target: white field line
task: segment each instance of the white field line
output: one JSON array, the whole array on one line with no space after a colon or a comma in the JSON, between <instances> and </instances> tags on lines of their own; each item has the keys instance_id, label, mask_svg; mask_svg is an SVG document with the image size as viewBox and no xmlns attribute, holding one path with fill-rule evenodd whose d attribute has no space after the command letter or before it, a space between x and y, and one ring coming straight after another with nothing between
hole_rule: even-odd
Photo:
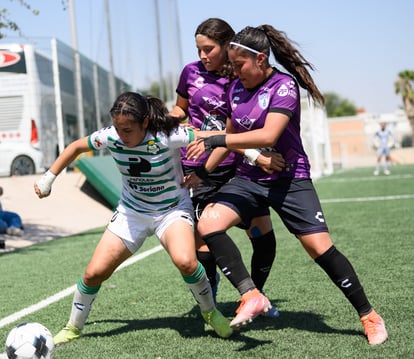
<instances>
[{"instance_id":1,"label":"white field line","mask_svg":"<svg viewBox=\"0 0 414 359\"><path fill-rule=\"evenodd\" d=\"M414 194L409 194L405 195L384 196L370 197L363 197L347 198L325 199L321 199L320 202L323 203L336 203L355 202L359 202L378 201L393 200L408 199L412 199L414 198Z\"/></svg>"},{"instance_id":2,"label":"white field line","mask_svg":"<svg viewBox=\"0 0 414 359\"><path fill-rule=\"evenodd\" d=\"M322 177L315 180L314 181L314 182L321 183L333 183L354 182L370 181L387 180L408 179L414 178L414 174L405 174L401 175L391 175L385 176L381 175L377 176L355 177L343 178L332 178L328 176L326 177Z\"/></svg>"},{"instance_id":3,"label":"white field line","mask_svg":"<svg viewBox=\"0 0 414 359\"><path fill-rule=\"evenodd\" d=\"M73 294L76 288L76 284L63 290L54 295L24 309L6 317L0 320L0 328L1 328L18 320L27 315L31 314L56 302L67 296ZM136 262L163 249L164 248L160 245L144 252L131 257L121 264L116 270L117 271L135 263Z\"/></svg>"}]
</instances>

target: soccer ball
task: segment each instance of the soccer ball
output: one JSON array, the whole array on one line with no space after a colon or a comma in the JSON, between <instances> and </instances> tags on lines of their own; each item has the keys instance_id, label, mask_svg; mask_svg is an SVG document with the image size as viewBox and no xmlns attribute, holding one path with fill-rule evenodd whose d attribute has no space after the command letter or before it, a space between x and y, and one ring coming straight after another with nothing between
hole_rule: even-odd
<instances>
[{"instance_id":1,"label":"soccer ball","mask_svg":"<svg viewBox=\"0 0 414 359\"><path fill-rule=\"evenodd\" d=\"M33 322L28 323L23 323L13 328L8 335L6 342L6 352L9 359L51 359L54 351L54 343L52 334L46 327L39 323Z\"/></svg>"}]
</instances>

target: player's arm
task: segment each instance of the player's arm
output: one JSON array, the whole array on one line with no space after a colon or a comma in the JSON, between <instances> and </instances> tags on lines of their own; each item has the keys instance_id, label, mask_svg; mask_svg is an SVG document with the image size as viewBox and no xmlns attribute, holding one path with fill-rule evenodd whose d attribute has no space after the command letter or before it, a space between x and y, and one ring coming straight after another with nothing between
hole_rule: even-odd
<instances>
[{"instance_id":1,"label":"player's arm","mask_svg":"<svg viewBox=\"0 0 414 359\"><path fill-rule=\"evenodd\" d=\"M375 132L371 139L372 147L375 150L377 150L379 146L379 136L378 132Z\"/></svg>"},{"instance_id":2,"label":"player's arm","mask_svg":"<svg viewBox=\"0 0 414 359\"><path fill-rule=\"evenodd\" d=\"M243 149L239 148L232 151L240 153L244 156L251 165L255 165L261 168L265 172L270 174L276 171L281 172L285 166L285 162L282 155L276 152L272 151L268 151L258 148L253 148ZM229 118L226 125L227 133L236 133L236 132Z\"/></svg>"},{"instance_id":3,"label":"player's arm","mask_svg":"<svg viewBox=\"0 0 414 359\"><path fill-rule=\"evenodd\" d=\"M230 151L225 148L217 148L211 153L206 162L202 165L196 168L195 172L185 176L183 185L188 188L196 188L202 181L207 181L210 173L214 171L217 166L229 155ZM195 131L193 140L188 143L197 142L197 141L207 137L225 133L225 131Z\"/></svg>"},{"instance_id":4,"label":"player's arm","mask_svg":"<svg viewBox=\"0 0 414 359\"><path fill-rule=\"evenodd\" d=\"M245 148L244 149L252 148L273 147L286 127L289 121L289 116L282 113L271 112L267 114L264 126L261 128L241 133L226 134L224 146L216 146L219 147L225 147L231 149Z\"/></svg>"},{"instance_id":5,"label":"player's arm","mask_svg":"<svg viewBox=\"0 0 414 359\"><path fill-rule=\"evenodd\" d=\"M188 110L189 104L188 99L185 98L177 94L177 98L176 103L172 110L170 111L169 115L179 118L182 122L187 118L188 114Z\"/></svg>"},{"instance_id":6,"label":"player's arm","mask_svg":"<svg viewBox=\"0 0 414 359\"><path fill-rule=\"evenodd\" d=\"M42 176L42 178L35 182L34 189L39 198L47 197L50 194L52 185L57 176L68 166L81 154L91 150L88 143L88 137L84 137L77 140L68 145L51 166L47 172Z\"/></svg>"},{"instance_id":7,"label":"player's arm","mask_svg":"<svg viewBox=\"0 0 414 359\"><path fill-rule=\"evenodd\" d=\"M290 117L282 113L271 112L267 115L265 123L263 128L258 129L242 133L229 133L225 135L221 135L202 139L192 143L187 147L187 154L188 158L198 159L205 151L210 151L215 148L220 147L225 147L232 150L256 148L271 147L275 144L287 125Z\"/></svg>"},{"instance_id":8,"label":"player's arm","mask_svg":"<svg viewBox=\"0 0 414 359\"><path fill-rule=\"evenodd\" d=\"M230 154L230 150L223 148L215 148L211 153L206 162L196 170L195 174L202 180L206 180L209 174L214 171L219 164ZM201 131L197 132L197 136L196 140L216 135L224 134L228 132L234 132L234 129L229 118L227 118L226 125L226 130L222 131Z\"/></svg>"},{"instance_id":9,"label":"player's arm","mask_svg":"<svg viewBox=\"0 0 414 359\"><path fill-rule=\"evenodd\" d=\"M269 174L273 173L274 171L281 172L286 166L285 160L281 154L277 152L272 151L260 150L254 150L259 152L255 161L254 160L254 164L259 167L265 172ZM245 157L249 158L248 156L253 150L247 149L245 152ZM246 151L248 152L246 156ZM256 156L254 153L254 157Z\"/></svg>"}]
</instances>

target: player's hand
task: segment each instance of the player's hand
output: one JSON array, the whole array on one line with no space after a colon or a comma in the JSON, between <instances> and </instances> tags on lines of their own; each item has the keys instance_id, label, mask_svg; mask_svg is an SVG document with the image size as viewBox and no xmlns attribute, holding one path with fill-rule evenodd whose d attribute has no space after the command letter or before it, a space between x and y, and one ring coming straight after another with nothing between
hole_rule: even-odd
<instances>
[{"instance_id":1,"label":"player's hand","mask_svg":"<svg viewBox=\"0 0 414 359\"><path fill-rule=\"evenodd\" d=\"M195 141L194 141L187 145L187 159L190 160L197 161L205 152L206 151L204 141L202 138L200 138Z\"/></svg>"},{"instance_id":2,"label":"player's hand","mask_svg":"<svg viewBox=\"0 0 414 359\"><path fill-rule=\"evenodd\" d=\"M194 172L184 177L184 181L183 186L184 187L188 189L193 189L195 190L199 187L197 186L203 182L203 180L198 177L195 172Z\"/></svg>"},{"instance_id":3,"label":"player's hand","mask_svg":"<svg viewBox=\"0 0 414 359\"><path fill-rule=\"evenodd\" d=\"M283 157L280 153L271 151L262 151L256 160L256 165L260 167L263 171L271 175L274 171L279 172L280 172L284 169L286 165L285 161Z\"/></svg>"},{"instance_id":4,"label":"player's hand","mask_svg":"<svg viewBox=\"0 0 414 359\"><path fill-rule=\"evenodd\" d=\"M35 182L34 187L35 192L38 196L39 198L43 198L49 196L51 192L52 185L56 177L51 171L47 171L39 180Z\"/></svg>"},{"instance_id":5,"label":"player's hand","mask_svg":"<svg viewBox=\"0 0 414 359\"><path fill-rule=\"evenodd\" d=\"M47 192L44 188L43 191L40 189L37 183L35 183L34 186L34 190L38 197L40 198L44 198L49 196L51 192L51 187Z\"/></svg>"}]
</instances>

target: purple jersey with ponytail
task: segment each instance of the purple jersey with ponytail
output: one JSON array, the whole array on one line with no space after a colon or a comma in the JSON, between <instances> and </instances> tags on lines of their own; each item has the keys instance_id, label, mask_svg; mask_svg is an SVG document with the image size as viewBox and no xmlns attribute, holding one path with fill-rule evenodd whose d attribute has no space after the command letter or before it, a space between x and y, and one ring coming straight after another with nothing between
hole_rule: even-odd
<instances>
[{"instance_id":1,"label":"purple jersey with ponytail","mask_svg":"<svg viewBox=\"0 0 414 359\"><path fill-rule=\"evenodd\" d=\"M271 112L278 112L288 115L290 119L286 128L272 149L282 154L287 165L286 169L280 173L276 172L270 175L261 170L258 166L251 166L242 156L238 156L238 160L237 175L255 181L271 181L280 178L310 178L310 165L309 160L304 150L300 134L300 94L298 85L290 75L275 71L266 81L253 90L249 90L245 89L239 80L235 80L231 86L229 92L229 104L231 121L235 131L239 133L257 129L263 127L268 113Z\"/></svg>"},{"instance_id":2,"label":"purple jersey with ponytail","mask_svg":"<svg viewBox=\"0 0 414 359\"><path fill-rule=\"evenodd\" d=\"M197 128L205 131L212 130L225 130L228 109L227 92L230 83L230 79L220 76L214 72L207 71L201 61L196 61L185 66L181 74L179 82L176 91L183 98L188 99L189 103L188 111L189 117L189 124ZM204 155L196 162L190 160L186 160L186 151L184 147L181 152L184 165L193 166L198 166L204 163L209 154ZM234 164L234 154L232 152L219 166Z\"/></svg>"}]
</instances>

